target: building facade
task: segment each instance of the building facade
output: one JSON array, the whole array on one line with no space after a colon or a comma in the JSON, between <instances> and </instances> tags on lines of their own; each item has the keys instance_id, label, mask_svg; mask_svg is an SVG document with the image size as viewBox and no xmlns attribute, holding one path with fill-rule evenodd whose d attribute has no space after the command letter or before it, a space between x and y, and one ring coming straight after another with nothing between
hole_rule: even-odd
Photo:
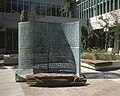
<instances>
[{"instance_id":1,"label":"building facade","mask_svg":"<svg viewBox=\"0 0 120 96\"><path fill-rule=\"evenodd\" d=\"M120 9L120 0L83 0L83 2L82 2L77 5L78 9L78 15L80 19L85 19L89 18L103 14L107 13L111 11L113 11L119 9Z\"/></svg>"},{"instance_id":2,"label":"building facade","mask_svg":"<svg viewBox=\"0 0 120 96\"><path fill-rule=\"evenodd\" d=\"M93 31L98 33L99 36L100 34L99 35L100 31L105 31L105 29L103 29L103 26L105 25L105 21L104 23L103 21L99 19L102 15L103 17L103 19L108 19L108 21L107 21L109 25L108 25L109 27L113 25L115 23L115 19L111 14L111 13L116 14L118 24L119 22L120 24L120 0L81 0L81 2L78 2L77 7L78 13L78 17L79 19L83 19L87 21L87 24ZM105 39L101 39L106 37L105 36L104 34L103 38L101 35L99 39L94 37L95 38L91 39L91 43L92 42L90 45L91 47L95 47L97 46L99 48L104 48L105 44ZM113 38L112 43L110 46L110 47L114 47L114 40ZM102 23L102 27L101 25Z\"/></svg>"},{"instance_id":3,"label":"building facade","mask_svg":"<svg viewBox=\"0 0 120 96\"><path fill-rule=\"evenodd\" d=\"M3 53L9 53L13 52L11 53L17 52L18 48L18 24L20 20L19 18L20 16L21 11L24 10L33 11L38 9L42 9L44 12L44 14L45 18L41 18L40 21L53 22L67 22L73 19L68 18L70 19L66 18L66 16L67 16L65 12L63 13L61 9L63 9L64 5L64 0L1 0L0 3L0 22L4 24L5 25L3 29L1 30L0 31L0 52Z\"/></svg>"}]
</instances>

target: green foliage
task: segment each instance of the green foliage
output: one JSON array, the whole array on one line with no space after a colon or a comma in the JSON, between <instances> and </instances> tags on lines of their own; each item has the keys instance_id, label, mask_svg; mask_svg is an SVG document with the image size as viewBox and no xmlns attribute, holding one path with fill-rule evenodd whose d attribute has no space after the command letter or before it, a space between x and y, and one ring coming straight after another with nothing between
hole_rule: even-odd
<instances>
[{"instance_id":1,"label":"green foliage","mask_svg":"<svg viewBox=\"0 0 120 96\"><path fill-rule=\"evenodd\" d=\"M99 37L96 32L95 33L92 29L91 31L91 27L87 26L82 26L81 29L81 41L83 45L83 48L84 50L89 47L88 45L90 41L90 39L94 38L94 36L98 38L99 38Z\"/></svg>"},{"instance_id":2,"label":"green foliage","mask_svg":"<svg viewBox=\"0 0 120 96\"><path fill-rule=\"evenodd\" d=\"M81 55L81 59L94 59L92 60L96 59L94 54L92 54L88 52L83 52Z\"/></svg>"},{"instance_id":3,"label":"green foliage","mask_svg":"<svg viewBox=\"0 0 120 96\"><path fill-rule=\"evenodd\" d=\"M0 31L4 26L4 24L0 22Z\"/></svg>"},{"instance_id":4,"label":"green foliage","mask_svg":"<svg viewBox=\"0 0 120 96\"><path fill-rule=\"evenodd\" d=\"M62 13L67 13L66 16L66 18L68 13L70 18L72 15L72 11L74 7L75 3L75 0L64 0L64 7L61 9Z\"/></svg>"},{"instance_id":5,"label":"green foliage","mask_svg":"<svg viewBox=\"0 0 120 96\"><path fill-rule=\"evenodd\" d=\"M90 49L92 50L87 50L87 51L82 53L81 55L81 59L87 59L100 60L120 60L120 55L117 55L113 53L108 53L104 50L96 49Z\"/></svg>"}]
</instances>

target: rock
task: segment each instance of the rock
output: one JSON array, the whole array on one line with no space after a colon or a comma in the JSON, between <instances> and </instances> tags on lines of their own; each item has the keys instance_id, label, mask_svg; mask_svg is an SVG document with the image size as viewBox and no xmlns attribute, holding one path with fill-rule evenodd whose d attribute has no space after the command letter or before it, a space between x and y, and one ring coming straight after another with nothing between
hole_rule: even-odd
<instances>
[{"instance_id":1,"label":"rock","mask_svg":"<svg viewBox=\"0 0 120 96\"><path fill-rule=\"evenodd\" d=\"M77 75L73 74L66 74L52 73L39 73L41 74L37 74L29 75L26 77L27 83L29 86L50 86L48 87L53 86L71 86L74 85L72 86L76 85L74 86L79 85L85 85L85 84L87 80L84 76L82 76L78 77Z\"/></svg>"}]
</instances>

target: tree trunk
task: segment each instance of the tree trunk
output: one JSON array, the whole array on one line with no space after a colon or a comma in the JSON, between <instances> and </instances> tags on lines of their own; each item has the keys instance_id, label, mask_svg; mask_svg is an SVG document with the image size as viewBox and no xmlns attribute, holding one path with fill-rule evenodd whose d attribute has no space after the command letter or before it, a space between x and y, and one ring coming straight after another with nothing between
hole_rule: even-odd
<instances>
[{"instance_id":1,"label":"tree trunk","mask_svg":"<svg viewBox=\"0 0 120 96\"><path fill-rule=\"evenodd\" d=\"M118 54L119 52L119 36L117 35L115 37L114 44L114 48Z\"/></svg>"},{"instance_id":2,"label":"tree trunk","mask_svg":"<svg viewBox=\"0 0 120 96\"><path fill-rule=\"evenodd\" d=\"M108 33L106 31L105 43L105 51L108 47Z\"/></svg>"}]
</instances>

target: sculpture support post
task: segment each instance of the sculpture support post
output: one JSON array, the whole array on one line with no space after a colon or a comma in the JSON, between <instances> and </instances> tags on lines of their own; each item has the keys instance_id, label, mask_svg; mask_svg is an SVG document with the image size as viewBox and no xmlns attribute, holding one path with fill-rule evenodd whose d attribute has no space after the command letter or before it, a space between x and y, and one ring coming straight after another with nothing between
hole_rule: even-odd
<instances>
[{"instance_id":1,"label":"sculpture support post","mask_svg":"<svg viewBox=\"0 0 120 96\"><path fill-rule=\"evenodd\" d=\"M32 36L30 29L31 29L31 24L28 22L20 22L18 26L20 27L18 27L19 31L18 29L19 34L18 32L19 36L18 35L19 41L18 39L19 43L19 49L18 53L19 51L18 60L18 69L16 71L16 81L24 81L24 77L25 79L27 74L28 75L33 74L33 69L31 69L31 65L33 64L33 56L32 58L33 52L32 54L33 50L32 52L33 45Z\"/></svg>"}]
</instances>

